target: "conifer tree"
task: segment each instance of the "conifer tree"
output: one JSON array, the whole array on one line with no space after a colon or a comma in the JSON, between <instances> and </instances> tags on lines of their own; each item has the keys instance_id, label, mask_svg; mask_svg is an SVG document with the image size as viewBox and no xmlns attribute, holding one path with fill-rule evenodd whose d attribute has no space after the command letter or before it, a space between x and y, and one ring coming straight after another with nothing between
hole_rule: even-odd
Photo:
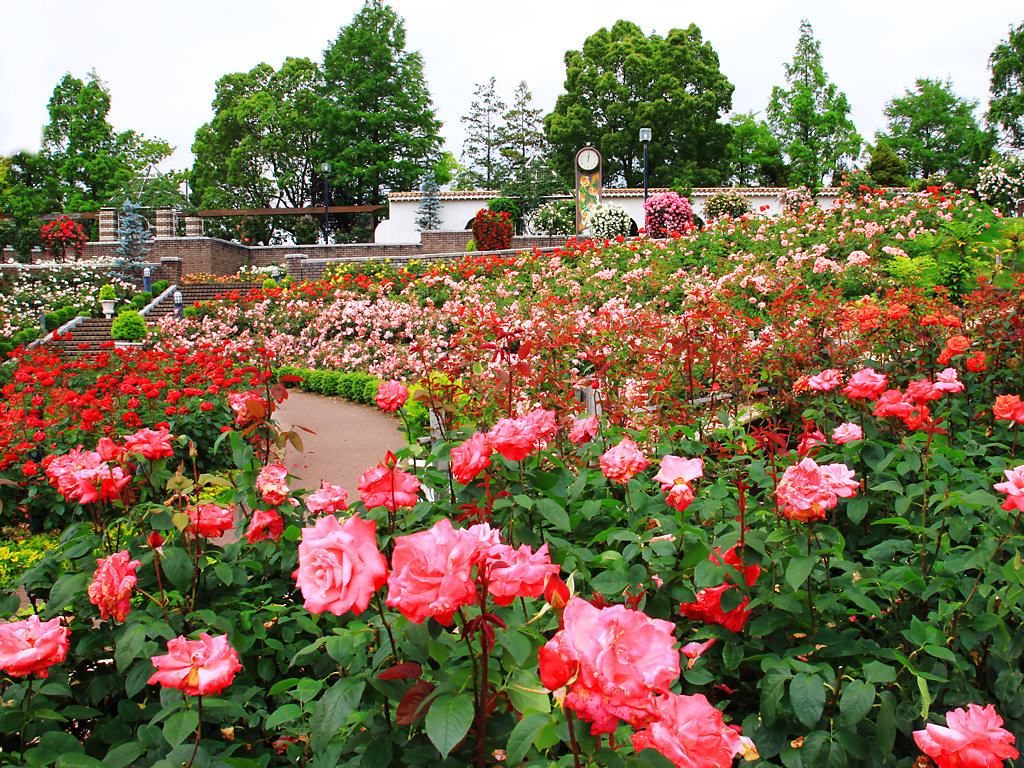
<instances>
[{"instance_id":1,"label":"conifer tree","mask_svg":"<svg viewBox=\"0 0 1024 768\"><path fill-rule=\"evenodd\" d=\"M440 208L439 189L434 171L430 170L424 174L421 184L421 203L417 211L416 225L419 230L424 231L436 230L440 228L442 221L440 217Z\"/></svg>"},{"instance_id":2,"label":"conifer tree","mask_svg":"<svg viewBox=\"0 0 1024 768\"><path fill-rule=\"evenodd\" d=\"M803 19L800 28L800 36L793 61L784 67L788 88L775 87L767 109L768 124L781 145L790 165L789 186L805 185L812 188L819 186L826 174L834 175L837 169L844 165L844 159L853 160L859 154L861 139L849 117L850 107L845 94L829 81L823 67L819 41L814 38L811 24Z\"/></svg>"},{"instance_id":3,"label":"conifer tree","mask_svg":"<svg viewBox=\"0 0 1024 768\"><path fill-rule=\"evenodd\" d=\"M466 125L466 137L463 144L462 158L469 180L486 189L491 189L498 185L502 177L503 113L506 105L495 93L495 78L491 77L489 81L477 85L469 113L460 119Z\"/></svg>"}]
</instances>

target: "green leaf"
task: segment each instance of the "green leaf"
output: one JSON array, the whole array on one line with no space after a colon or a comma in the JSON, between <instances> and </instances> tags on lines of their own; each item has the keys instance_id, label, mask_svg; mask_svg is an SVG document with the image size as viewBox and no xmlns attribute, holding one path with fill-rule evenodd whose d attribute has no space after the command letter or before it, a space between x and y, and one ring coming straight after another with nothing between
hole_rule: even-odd
<instances>
[{"instance_id":1,"label":"green leaf","mask_svg":"<svg viewBox=\"0 0 1024 768\"><path fill-rule=\"evenodd\" d=\"M164 547L160 563L164 572L173 585L181 591L185 591L191 587L194 567L193 561L184 550L178 547Z\"/></svg>"},{"instance_id":2,"label":"green leaf","mask_svg":"<svg viewBox=\"0 0 1024 768\"><path fill-rule=\"evenodd\" d=\"M460 694L442 694L437 697L426 714L425 723L427 735L443 757L447 756L465 737L473 720L474 708L471 694L466 693Z\"/></svg>"},{"instance_id":3,"label":"green leaf","mask_svg":"<svg viewBox=\"0 0 1024 768\"><path fill-rule=\"evenodd\" d=\"M869 682L882 684L895 682L896 678L896 671L891 665L876 661L865 663L863 667L863 672L865 679Z\"/></svg>"},{"instance_id":4,"label":"green leaf","mask_svg":"<svg viewBox=\"0 0 1024 768\"><path fill-rule=\"evenodd\" d=\"M128 664L138 658L146 641L146 626L140 622L126 626L115 644L114 660L118 671L124 671Z\"/></svg>"},{"instance_id":5,"label":"green leaf","mask_svg":"<svg viewBox=\"0 0 1024 768\"><path fill-rule=\"evenodd\" d=\"M537 505L537 509L544 518L560 530L567 531L571 530L571 525L569 517L565 510L558 502L553 499L544 497L538 500Z\"/></svg>"},{"instance_id":6,"label":"green leaf","mask_svg":"<svg viewBox=\"0 0 1024 768\"><path fill-rule=\"evenodd\" d=\"M82 571L77 573L67 573L58 578L51 589L46 605L45 614L51 616L68 607L74 599L80 596L86 589L91 575Z\"/></svg>"},{"instance_id":7,"label":"green leaf","mask_svg":"<svg viewBox=\"0 0 1024 768\"><path fill-rule=\"evenodd\" d=\"M297 704L293 703L289 703L279 707L276 711L265 720L264 727L267 730L275 729L284 723L289 722L299 717L302 713L302 708Z\"/></svg>"},{"instance_id":8,"label":"green leaf","mask_svg":"<svg viewBox=\"0 0 1024 768\"><path fill-rule=\"evenodd\" d=\"M915 675L920 693L921 697L921 715L922 719L927 720L932 699L928 688L927 681L919 675Z\"/></svg>"},{"instance_id":9,"label":"green leaf","mask_svg":"<svg viewBox=\"0 0 1024 768\"><path fill-rule=\"evenodd\" d=\"M314 753L324 752L331 739L342 727L360 702L365 685L365 681L349 678L342 678L332 685L318 702L310 722L311 734L310 745Z\"/></svg>"},{"instance_id":10,"label":"green leaf","mask_svg":"<svg viewBox=\"0 0 1024 768\"><path fill-rule=\"evenodd\" d=\"M675 764L666 756L656 749L648 747L642 750L637 754L637 758L641 764L650 768L674 768Z\"/></svg>"},{"instance_id":11,"label":"green leaf","mask_svg":"<svg viewBox=\"0 0 1024 768\"><path fill-rule=\"evenodd\" d=\"M69 753L60 755L55 764L55 768L106 768L106 764L98 759L82 753Z\"/></svg>"},{"instance_id":12,"label":"green leaf","mask_svg":"<svg viewBox=\"0 0 1024 768\"><path fill-rule=\"evenodd\" d=\"M169 716L161 729L165 739L171 747L176 747L197 730L199 722L198 712L193 709L183 709Z\"/></svg>"},{"instance_id":13,"label":"green leaf","mask_svg":"<svg viewBox=\"0 0 1024 768\"><path fill-rule=\"evenodd\" d=\"M214 571L218 579L226 586L230 586L234 582L233 572L230 566L223 562L219 562L214 565Z\"/></svg>"},{"instance_id":14,"label":"green leaf","mask_svg":"<svg viewBox=\"0 0 1024 768\"><path fill-rule=\"evenodd\" d=\"M849 519L854 523L860 523L866 515L868 510L868 500L864 497L859 497L850 501L846 506L846 513Z\"/></svg>"},{"instance_id":15,"label":"green leaf","mask_svg":"<svg viewBox=\"0 0 1024 768\"><path fill-rule=\"evenodd\" d=\"M605 570L595 576L590 583L590 589L603 595L620 595L630 584L626 574L612 570Z\"/></svg>"},{"instance_id":16,"label":"green leaf","mask_svg":"<svg viewBox=\"0 0 1024 768\"><path fill-rule=\"evenodd\" d=\"M778 704L782 699L787 681L791 679L791 671L782 667L772 667L765 674L762 680L761 687L760 712L764 721L768 726L775 722L778 712Z\"/></svg>"},{"instance_id":17,"label":"green leaf","mask_svg":"<svg viewBox=\"0 0 1024 768\"><path fill-rule=\"evenodd\" d=\"M845 725L854 726L862 720L872 709L875 698L875 689L873 685L855 679L844 686L840 700L839 707Z\"/></svg>"},{"instance_id":18,"label":"green leaf","mask_svg":"<svg viewBox=\"0 0 1024 768\"><path fill-rule=\"evenodd\" d=\"M511 765L517 765L521 764L536 737L545 726L552 721L550 715L531 713L522 718L513 729L509 737L506 747L506 764Z\"/></svg>"},{"instance_id":19,"label":"green leaf","mask_svg":"<svg viewBox=\"0 0 1024 768\"><path fill-rule=\"evenodd\" d=\"M790 699L793 710L800 722L809 728L813 728L821 718L825 700L825 688L823 680L815 675L800 673L790 682Z\"/></svg>"},{"instance_id":20,"label":"green leaf","mask_svg":"<svg viewBox=\"0 0 1024 768\"><path fill-rule=\"evenodd\" d=\"M895 740L897 728L896 717L896 698L890 691L882 691L878 696L880 704L878 714L876 718L875 742L880 754L886 756L891 753Z\"/></svg>"},{"instance_id":21,"label":"green leaf","mask_svg":"<svg viewBox=\"0 0 1024 768\"><path fill-rule=\"evenodd\" d=\"M126 742L111 749L105 756L102 762L108 768L125 768L144 753L141 745L136 742Z\"/></svg>"},{"instance_id":22,"label":"green leaf","mask_svg":"<svg viewBox=\"0 0 1024 768\"><path fill-rule=\"evenodd\" d=\"M819 560L816 556L801 556L799 557L794 557L789 563L786 569L786 581L795 590L800 589L805 582Z\"/></svg>"}]
</instances>

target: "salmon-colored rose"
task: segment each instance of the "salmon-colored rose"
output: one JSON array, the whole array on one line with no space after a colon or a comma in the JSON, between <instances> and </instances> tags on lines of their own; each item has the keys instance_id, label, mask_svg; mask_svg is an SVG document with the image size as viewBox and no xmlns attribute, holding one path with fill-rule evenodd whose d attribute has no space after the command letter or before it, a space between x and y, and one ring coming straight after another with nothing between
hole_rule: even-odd
<instances>
[{"instance_id":1,"label":"salmon-colored rose","mask_svg":"<svg viewBox=\"0 0 1024 768\"><path fill-rule=\"evenodd\" d=\"M97 569L87 591L90 601L99 607L101 619L113 618L116 622L123 622L129 613L131 595L137 581L135 570L141 563L137 560L131 560L127 550L115 553L104 559L97 559Z\"/></svg>"},{"instance_id":2,"label":"salmon-colored rose","mask_svg":"<svg viewBox=\"0 0 1024 768\"><path fill-rule=\"evenodd\" d=\"M604 475L610 480L624 484L650 464L645 456L634 441L627 437L622 439L619 443L606 451L599 459L599 465Z\"/></svg>"},{"instance_id":3,"label":"salmon-colored rose","mask_svg":"<svg viewBox=\"0 0 1024 768\"><path fill-rule=\"evenodd\" d=\"M0 624L0 669L15 677L33 674L41 678L48 678L48 667L64 660L67 654L69 629L61 625L61 618L58 617L42 623L36 614L25 620Z\"/></svg>"},{"instance_id":4,"label":"salmon-colored rose","mask_svg":"<svg viewBox=\"0 0 1024 768\"><path fill-rule=\"evenodd\" d=\"M168 654L153 656L151 660L157 671L147 680L149 684L158 683L164 687L182 690L187 695L215 695L231 684L236 672L242 669L237 652L228 644L227 635L212 637L206 633L200 633L198 640L189 640L182 636L169 640L167 646Z\"/></svg>"},{"instance_id":5,"label":"salmon-colored rose","mask_svg":"<svg viewBox=\"0 0 1024 768\"><path fill-rule=\"evenodd\" d=\"M456 481L464 485L478 476L480 472L491 465L490 457L493 451L488 441L486 434L478 432L473 434L470 438L451 450L451 468Z\"/></svg>"},{"instance_id":6,"label":"salmon-colored rose","mask_svg":"<svg viewBox=\"0 0 1024 768\"><path fill-rule=\"evenodd\" d=\"M1018 750L1012 746L1016 739L1012 733L1002 727L1003 721L991 704L983 708L971 702L966 710L958 708L946 713L946 727L928 723L924 729L913 732L914 739L920 749L935 761L938 768L1000 768L1006 758L1015 759L1019 756Z\"/></svg>"},{"instance_id":7,"label":"salmon-colored rose","mask_svg":"<svg viewBox=\"0 0 1024 768\"><path fill-rule=\"evenodd\" d=\"M392 412L396 410L407 402L409 395L408 389L402 384L396 381L384 381L379 384L376 398L376 402L379 407L386 412Z\"/></svg>"},{"instance_id":8,"label":"salmon-colored rose","mask_svg":"<svg viewBox=\"0 0 1024 768\"><path fill-rule=\"evenodd\" d=\"M217 538L224 535L228 530L234 529L234 506L224 507L214 504L206 504L187 510L191 524L185 529L186 533L205 538Z\"/></svg>"},{"instance_id":9,"label":"salmon-colored rose","mask_svg":"<svg viewBox=\"0 0 1024 768\"><path fill-rule=\"evenodd\" d=\"M400 507L411 507L417 504L420 481L415 477L403 471L381 463L377 467L366 470L360 477L358 483L358 490L367 510L382 506L392 511Z\"/></svg>"},{"instance_id":10,"label":"salmon-colored rose","mask_svg":"<svg viewBox=\"0 0 1024 768\"><path fill-rule=\"evenodd\" d=\"M304 598L306 609L313 613L329 612L340 616L351 609L357 615L367 608L374 592L384 585L387 579L387 563L376 544L376 523L352 515L341 524L334 516L328 515L317 519L314 527L303 529L298 551L299 564L293 575Z\"/></svg>"},{"instance_id":11,"label":"salmon-colored rose","mask_svg":"<svg viewBox=\"0 0 1024 768\"><path fill-rule=\"evenodd\" d=\"M276 542L280 540L284 529L284 522L281 516L276 510L255 510L246 535L247 540L252 543L266 539L272 539Z\"/></svg>"},{"instance_id":12,"label":"salmon-colored rose","mask_svg":"<svg viewBox=\"0 0 1024 768\"><path fill-rule=\"evenodd\" d=\"M703 768L727 768L732 765L734 756L743 749L743 739L738 731L725 725L721 712L709 703L702 694L684 695L668 693L657 697L655 704L656 719L631 737L637 753L646 748L652 748L663 754L677 766L684 768L699 766Z\"/></svg>"},{"instance_id":13,"label":"salmon-colored rose","mask_svg":"<svg viewBox=\"0 0 1024 768\"><path fill-rule=\"evenodd\" d=\"M950 337L945 343L946 348L950 350L954 353L962 353L971 347L971 341L967 337L958 334Z\"/></svg>"}]
</instances>

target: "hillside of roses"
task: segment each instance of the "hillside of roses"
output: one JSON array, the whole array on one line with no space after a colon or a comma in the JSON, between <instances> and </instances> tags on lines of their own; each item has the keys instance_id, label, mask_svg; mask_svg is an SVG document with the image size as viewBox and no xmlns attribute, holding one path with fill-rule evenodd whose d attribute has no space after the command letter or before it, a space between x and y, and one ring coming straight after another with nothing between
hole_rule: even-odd
<instances>
[{"instance_id":1,"label":"hillside of roses","mask_svg":"<svg viewBox=\"0 0 1024 768\"><path fill-rule=\"evenodd\" d=\"M722 222L676 239L570 243L566 248L337 277L227 296L163 324L158 346L136 358L119 351L73 364L23 352L4 391L3 513L66 526L59 547L28 573L3 606L0 761L38 765L423 766L818 766L1012 766L1024 727L1022 536L1024 301L1021 284L972 260L972 280L944 287L945 235L970 229L979 244L1000 219L968 198L936 190L905 197L859 189L834 210ZM301 431L281 434L272 417L295 377L273 375L280 366L367 371L382 379L377 406L404 417L414 397L433 411L433 431L397 454L371 458L357 488L298 491L278 458L284 442L301 445Z\"/></svg>"}]
</instances>

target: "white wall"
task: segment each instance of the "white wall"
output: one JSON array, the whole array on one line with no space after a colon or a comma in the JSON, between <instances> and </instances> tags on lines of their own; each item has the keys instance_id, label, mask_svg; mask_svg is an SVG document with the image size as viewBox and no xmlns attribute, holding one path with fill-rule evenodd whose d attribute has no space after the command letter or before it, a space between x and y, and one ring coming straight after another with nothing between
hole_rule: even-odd
<instances>
[{"instance_id":1,"label":"white wall","mask_svg":"<svg viewBox=\"0 0 1024 768\"><path fill-rule=\"evenodd\" d=\"M422 201L419 191L389 194L389 218L380 222L375 231L375 242L391 244L418 243L420 239L415 222L418 217L417 211ZM467 223L473 219L477 211L486 207L488 201L500 195L498 191L483 190L468 192L440 192L441 231L458 231L467 229ZM778 197L783 188L697 188L692 191L690 200L694 213L704 219L704 204L711 195L725 191L735 191L747 198L753 212L774 215L781 213ZM643 225L643 189L604 188L602 201L622 204L640 229ZM817 202L822 209L831 207L839 194L839 189L828 188L818 191ZM650 189L649 194L668 191L664 189ZM761 206L767 205L767 209L761 212Z\"/></svg>"}]
</instances>

